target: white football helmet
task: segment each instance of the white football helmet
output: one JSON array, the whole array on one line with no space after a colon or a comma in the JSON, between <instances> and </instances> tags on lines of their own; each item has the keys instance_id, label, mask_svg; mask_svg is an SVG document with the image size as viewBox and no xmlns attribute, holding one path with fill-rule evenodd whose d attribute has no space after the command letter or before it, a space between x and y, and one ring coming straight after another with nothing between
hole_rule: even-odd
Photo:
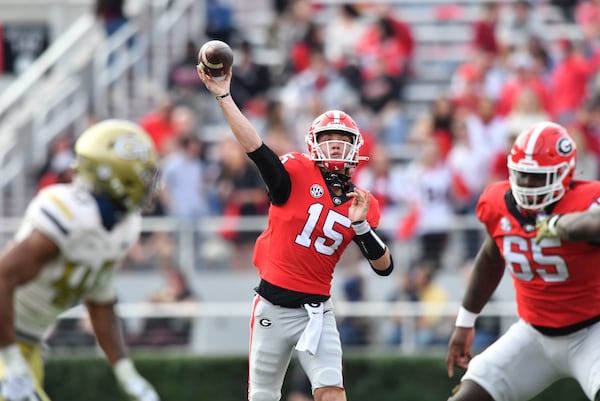
<instances>
[{"instance_id":1,"label":"white football helmet","mask_svg":"<svg viewBox=\"0 0 600 401\"><path fill-rule=\"evenodd\" d=\"M524 209L536 212L561 199L568 189L574 174L577 154L575 142L564 127L558 124L546 121L535 124L523 132L517 137L508 157L509 180L513 195L518 205Z\"/></svg>"}]
</instances>

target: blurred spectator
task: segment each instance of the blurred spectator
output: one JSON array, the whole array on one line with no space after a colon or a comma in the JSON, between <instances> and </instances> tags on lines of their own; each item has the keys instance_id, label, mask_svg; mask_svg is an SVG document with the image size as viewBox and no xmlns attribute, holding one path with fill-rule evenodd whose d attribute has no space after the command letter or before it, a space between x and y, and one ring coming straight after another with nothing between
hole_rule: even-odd
<instances>
[{"instance_id":1,"label":"blurred spectator","mask_svg":"<svg viewBox=\"0 0 600 401\"><path fill-rule=\"evenodd\" d=\"M558 8L561 12L562 16L565 21L570 23L575 22L575 10L577 5L579 1L577 0L550 0L550 4Z\"/></svg>"},{"instance_id":2,"label":"blurred spectator","mask_svg":"<svg viewBox=\"0 0 600 401\"><path fill-rule=\"evenodd\" d=\"M263 182L258 171L248 158L241 147L232 139L228 138L219 144L220 158L222 165L221 173L217 180L217 188L224 207L224 214L230 221L223 224L221 228L221 236L231 242L235 248L232 257L232 269L237 270L246 270L252 268L252 258L254 243L260 232L250 229L238 228L238 217L261 216L266 215L268 208L268 196Z\"/></svg>"},{"instance_id":3,"label":"blurred spectator","mask_svg":"<svg viewBox=\"0 0 600 401\"><path fill-rule=\"evenodd\" d=\"M128 19L124 12L124 8L125 0L96 0L95 5L95 14L103 24L106 34L109 36L115 33L120 28L128 22Z\"/></svg>"},{"instance_id":4,"label":"blurred spectator","mask_svg":"<svg viewBox=\"0 0 600 401\"><path fill-rule=\"evenodd\" d=\"M520 92L527 90L532 91L538 98L542 107L547 115L553 117L551 93L547 83L536 72L533 58L527 51L513 53L510 57L509 63L513 71L513 75L507 79L502 88L498 103L497 112L505 117L510 113L517 102Z\"/></svg>"},{"instance_id":5,"label":"blurred spectator","mask_svg":"<svg viewBox=\"0 0 600 401\"><path fill-rule=\"evenodd\" d=\"M265 102L264 98L271 85L271 80L269 68L265 65L258 63L254 57L252 44L247 41L243 41L240 46L240 57L236 59L233 68L233 74L231 82L231 93L236 103L242 110L246 109L254 102Z\"/></svg>"},{"instance_id":6,"label":"blurred spectator","mask_svg":"<svg viewBox=\"0 0 600 401\"><path fill-rule=\"evenodd\" d=\"M454 142L447 159L449 167L452 173L453 183L452 189L454 208L455 212L460 215L466 215L474 213L476 204L479 196L488 182L489 172L489 152L481 139L474 138L475 132L469 132L466 123L461 119L457 119L453 125ZM470 259L475 257L480 247L479 229L466 229L462 232L465 253L464 258Z\"/></svg>"},{"instance_id":7,"label":"blurred spectator","mask_svg":"<svg viewBox=\"0 0 600 401\"><path fill-rule=\"evenodd\" d=\"M313 18L313 8L310 1L306 0L286 0L286 6L281 11L281 13L277 13L276 18L273 22L268 31L267 45L272 48L276 49L287 56L289 54L293 44L299 42L304 37ZM283 72L282 76L278 77L278 82L284 82L289 76Z\"/></svg>"},{"instance_id":8,"label":"blurred spectator","mask_svg":"<svg viewBox=\"0 0 600 401\"><path fill-rule=\"evenodd\" d=\"M390 178L393 163L390 158L389 150L384 144L376 143L371 153L372 155L365 167L354 173L353 180L357 186L373 194L378 200L382 214L386 214L390 208L394 206L394 201L390 196L391 183Z\"/></svg>"},{"instance_id":9,"label":"blurred spectator","mask_svg":"<svg viewBox=\"0 0 600 401\"><path fill-rule=\"evenodd\" d=\"M219 0L207 0L206 5L205 34L209 39L220 40L231 45L236 29L234 20L233 9L229 3L225 4Z\"/></svg>"},{"instance_id":10,"label":"blurred spectator","mask_svg":"<svg viewBox=\"0 0 600 401\"><path fill-rule=\"evenodd\" d=\"M498 152L505 152L506 140L507 136L505 118L495 113L495 103L490 97L483 97L479 99L478 106L476 111L471 113L467 113L465 117L465 123L469 132L479 148L485 148L488 152L488 156L492 156Z\"/></svg>"},{"instance_id":11,"label":"blurred spectator","mask_svg":"<svg viewBox=\"0 0 600 401\"><path fill-rule=\"evenodd\" d=\"M498 53L498 44L496 40L496 27L498 22L499 12L499 3L494 1L483 3L483 15L475 21L472 28L473 32L473 39L472 44L475 49L488 53L495 57Z\"/></svg>"},{"instance_id":12,"label":"blurred spectator","mask_svg":"<svg viewBox=\"0 0 600 401\"><path fill-rule=\"evenodd\" d=\"M446 249L449 228L453 218L453 208L451 200L452 183L452 175L449 167L442 157L438 143L431 137L420 145L420 152L408 165L403 174L394 176L395 181L391 185L392 191L391 195L399 205L404 205L406 212L403 218L399 223L397 235L400 240L407 240L416 235L419 242L419 258L430 264L435 269L442 268L442 257Z\"/></svg>"},{"instance_id":13,"label":"blurred spectator","mask_svg":"<svg viewBox=\"0 0 600 401\"><path fill-rule=\"evenodd\" d=\"M448 295L445 289L434 281L435 268L427 262L421 261L412 266L406 274L401 276L399 286L389 298L389 302L423 302L423 314L415 317L416 335L415 341L418 348L434 345L443 345L447 344L452 327L451 322L445 318L442 312L444 305L448 300ZM393 329L387 343L391 345L397 345L405 341L402 330L403 323L402 319L397 318L394 323Z\"/></svg>"},{"instance_id":14,"label":"blurred spectator","mask_svg":"<svg viewBox=\"0 0 600 401\"><path fill-rule=\"evenodd\" d=\"M434 100L431 112L419 118L416 122L409 137L410 142L421 143L427 142L431 139L435 140L438 146L441 158L445 159L452 146L453 138L452 127L456 117L454 104L448 96L440 96Z\"/></svg>"},{"instance_id":15,"label":"blurred spectator","mask_svg":"<svg viewBox=\"0 0 600 401\"><path fill-rule=\"evenodd\" d=\"M359 98L346 81L339 73L325 58L322 49L314 49L311 54L309 67L300 73L291 77L289 81L281 88L280 97L286 115L294 116L291 128L295 135L294 141L303 148L306 130L310 125L314 116L319 114L328 109L354 110L359 102Z\"/></svg>"},{"instance_id":16,"label":"blurred spectator","mask_svg":"<svg viewBox=\"0 0 600 401\"><path fill-rule=\"evenodd\" d=\"M137 346L160 347L178 345L185 345L189 343L192 327L193 319L177 317L149 317L144 320L141 332L128 336L127 343L132 347ZM184 274L177 266L172 263L173 251L169 242L159 242L157 251L161 260L161 270L166 280L165 285L150 296L149 301L155 303L173 303L196 302L197 298L193 292Z\"/></svg>"},{"instance_id":17,"label":"blurred spectator","mask_svg":"<svg viewBox=\"0 0 600 401\"><path fill-rule=\"evenodd\" d=\"M590 83L591 79L600 67L600 51L595 54L589 59L586 58L578 47L570 40L564 39L559 42L561 54L561 60L557 64L552 76L552 89L554 93L558 93L561 95L552 97L553 103L553 109L556 114L558 123L565 125L572 123L575 119L577 111L589 97L588 87Z\"/></svg>"},{"instance_id":18,"label":"blurred spectator","mask_svg":"<svg viewBox=\"0 0 600 401\"><path fill-rule=\"evenodd\" d=\"M45 163L38 173L37 182L37 191L49 185L57 183L66 183L71 182L73 173L73 164L75 156L73 151L71 139L69 135L61 135L54 139L49 148Z\"/></svg>"},{"instance_id":19,"label":"blurred spectator","mask_svg":"<svg viewBox=\"0 0 600 401\"><path fill-rule=\"evenodd\" d=\"M493 54L487 51L476 48L472 50L472 56L455 70L451 78L450 87L450 92L453 104L456 108L470 112L478 111L479 102L482 97L487 97L494 100L499 97L505 78L505 73L497 65Z\"/></svg>"},{"instance_id":20,"label":"blurred spectator","mask_svg":"<svg viewBox=\"0 0 600 401\"><path fill-rule=\"evenodd\" d=\"M597 159L600 160L600 94L591 99L581 111L578 120L579 128L584 135L587 147L592 154L594 154Z\"/></svg>"},{"instance_id":21,"label":"blurred spectator","mask_svg":"<svg viewBox=\"0 0 600 401\"><path fill-rule=\"evenodd\" d=\"M370 336L371 324L369 318L357 316L348 316L341 319L338 325L342 346L361 346L368 345ZM343 287L345 300L349 302L362 302L366 301L364 286L364 278L359 274L354 274L345 280Z\"/></svg>"},{"instance_id":22,"label":"blurred spectator","mask_svg":"<svg viewBox=\"0 0 600 401\"><path fill-rule=\"evenodd\" d=\"M363 35L366 28L365 20L362 17L359 8L354 4L346 3L336 6L335 15L325 26L323 38L325 53L327 60L335 65L339 70L351 65L357 64L357 55L355 51L355 45Z\"/></svg>"},{"instance_id":23,"label":"blurred spectator","mask_svg":"<svg viewBox=\"0 0 600 401\"><path fill-rule=\"evenodd\" d=\"M143 127L153 140L158 152L160 156L165 156L172 147L175 142L177 136L177 132L173 122L173 116L174 104L172 98L169 96L164 96L160 101L156 109L143 116L139 122L139 124Z\"/></svg>"},{"instance_id":24,"label":"blurred spectator","mask_svg":"<svg viewBox=\"0 0 600 401\"><path fill-rule=\"evenodd\" d=\"M204 86L198 77L197 70L197 63L198 65L197 54L199 49L195 42L189 40L186 44L184 57L173 64L170 69L168 76L168 88L174 95L178 101L182 98L188 98L189 96L193 96L204 90Z\"/></svg>"},{"instance_id":25,"label":"blurred spectator","mask_svg":"<svg viewBox=\"0 0 600 401\"><path fill-rule=\"evenodd\" d=\"M588 50L595 51L598 47L600 39L600 0L582 0L578 2L575 11L575 20L578 26L580 27L583 34L584 42Z\"/></svg>"},{"instance_id":26,"label":"blurred spectator","mask_svg":"<svg viewBox=\"0 0 600 401\"><path fill-rule=\"evenodd\" d=\"M551 55L544 40L537 37L531 37L527 43L526 50L531 56L533 61L533 70L534 74L539 76L546 84L550 84L552 72L555 67L555 61Z\"/></svg>"},{"instance_id":27,"label":"blurred spectator","mask_svg":"<svg viewBox=\"0 0 600 401\"><path fill-rule=\"evenodd\" d=\"M314 51L322 52L324 48L323 37L323 28L314 21L310 21L302 38L292 44L289 54L288 67L290 74L297 74L309 67L311 55Z\"/></svg>"},{"instance_id":28,"label":"blurred spectator","mask_svg":"<svg viewBox=\"0 0 600 401\"><path fill-rule=\"evenodd\" d=\"M518 94L511 112L506 117L506 124L508 132L513 135L520 133L535 123L542 121L549 120L550 116L543 108L536 92L528 88L523 88Z\"/></svg>"},{"instance_id":29,"label":"blurred spectator","mask_svg":"<svg viewBox=\"0 0 600 401\"><path fill-rule=\"evenodd\" d=\"M388 14L381 14L377 19L365 32L356 46L356 51L359 56L359 63L362 79L367 81L381 75L383 70L384 75L393 78L396 82L397 87L402 88L411 72L412 59L415 45L410 26L397 18L388 10ZM397 95L401 97L401 89Z\"/></svg>"},{"instance_id":30,"label":"blurred spectator","mask_svg":"<svg viewBox=\"0 0 600 401\"><path fill-rule=\"evenodd\" d=\"M507 159L510 151L516 138L520 132L507 131L505 146L503 150L499 150L492 156L490 165L491 164L489 181L490 183L503 180L509 180L509 173L507 165Z\"/></svg>"},{"instance_id":31,"label":"blurred spectator","mask_svg":"<svg viewBox=\"0 0 600 401\"><path fill-rule=\"evenodd\" d=\"M577 156L575 178L583 180L598 180L600 164L598 157L590 151L584 134L580 124L572 124L566 126L573 139L575 142L577 150Z\"/></svg>"},{"instance_id":32,"label":"blurred spectator","mask_svg":"<svg viewBox=\"0 0 600 401\"><path fill-rule=\"evenodd\" d=\"M532 3L528 0L518 0L506 5L501 11L497 25L496 38L502 54L506 54L512 51L521 50L525 49L531 37L544 38L545 28L542 18L539 13L532 10Z\"/></svg>"},{"instance_id":33,"label":"blurred spectator","mask_svg":"<svg viewBox=\"0 0 600 401\"><path fill-rule=\"evenodd\" d=\"M207 215L208 211L204 165L200 157L203 149L200 139L192 134L178 138L178 148L163 159L162 168L162 174L163 190L161 196L162 203L168 215L189 222Z\"/></svg>"}]
</instances>

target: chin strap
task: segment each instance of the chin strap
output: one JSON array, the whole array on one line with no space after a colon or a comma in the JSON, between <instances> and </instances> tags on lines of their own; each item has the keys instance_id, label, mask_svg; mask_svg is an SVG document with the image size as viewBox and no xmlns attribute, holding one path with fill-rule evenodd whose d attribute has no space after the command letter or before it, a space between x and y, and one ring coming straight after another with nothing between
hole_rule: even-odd
<instances>
[{"instance_id":1,"label":"chin strap","mask_svg":"<svg viewBox=\"0 0 600 401\"><path fill-rule=\"evenodd\" d=\"M349 183L350 177L346 175L332 172L323 172L324 178L327 184L332 187L336 188L340 188L344 190L348 187Z\"/></svg>"}]
</instances>

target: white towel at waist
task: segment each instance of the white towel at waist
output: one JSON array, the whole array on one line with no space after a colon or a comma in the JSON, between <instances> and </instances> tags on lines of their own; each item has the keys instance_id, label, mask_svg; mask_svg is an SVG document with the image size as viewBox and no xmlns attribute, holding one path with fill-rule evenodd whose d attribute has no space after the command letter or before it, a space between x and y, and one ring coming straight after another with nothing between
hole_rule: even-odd
<instances>
[{"instance_id":1,"label":"white towel at waist","mask_svg":"<svg viewBox=\"0 0 600 401\"><path fill-rule=\"evenodd\" d=\"M307 311L309 318L307 325L299 339L295 348L299 351L305 351L312 355L316 353L320 339L323 326L323 303L304 304L304 306Z\"/></svg>"}]
</instances>

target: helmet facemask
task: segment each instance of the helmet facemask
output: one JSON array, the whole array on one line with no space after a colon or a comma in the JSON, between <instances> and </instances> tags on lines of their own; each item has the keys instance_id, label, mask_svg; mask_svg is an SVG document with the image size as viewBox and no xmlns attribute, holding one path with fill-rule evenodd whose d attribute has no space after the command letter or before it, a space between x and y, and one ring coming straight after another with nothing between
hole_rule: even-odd
<instances>
[{"instance_id":1,"label":"helmet facemask","mask_svg":"<svg viewBox=\"0 0 600 401\"><path fill-rule=\"evenodd\" d=\"M314 147L314 155L313 160L329 171L347 174L348 170L354 168L358 164L359 156L359 150L361 143L358 147L356 143L358 138L354 135L344 132L331 131L347 136L351 142L343 139L332 139L320 141L320 137L327 132L325 131L317 134L317 146Z\"/></svg>"},{"instance_id":2,"label":"helmet facemask","mask_svg":"<svg viewBox=\"0 0 600 401\"><path fill-rule=\"evenodd\" d=\"M356 124L349 115L344 112L336 110L332 110L324 113L315 119L310 128L306 136L305 140L308 146L309 153L311 160L315 161L319 166L331 172L342 174L349 176L360 160L367 160L368 158L360 156L360 149L364 142L362 137ZM324 140L323 135L329 136ZM337 137L330 137L337 133ZM344 138L338 137L343 134Z\"/></svg>"},{"instance_id":3,"label":"helmet facemask","mask_svg":"<svg viewBox=\"0 0 600 401\"><path fill-rule=\"evenodd\" d=\"M566 162L556 166L546 167L532 166L528 166L524 164L515 164L509 161L509 179L513 195L518 205L525 210L538 211L556 202L562 198L566 191L563 183L572 170ZM529 180L539 182L543 182L543 185L535 186L529 186L519 185L526 179L526 175L534 175L538 177L530 177Z\"/></svg>"},{"instance_id":4,"label":"helmet facemask","mask_svg":"<svg viewBox=\"0 0 600 401\"><path fill-rule=\"evenodd\" d=\"M517 137L508 157L509 180L513 196L516 202L522 209L536 213L560 200L568 190L574 174L577 154L575 143L565 128L556 123L543 121L535 124L523 132Z\"/></svg>"}]
</instances>

